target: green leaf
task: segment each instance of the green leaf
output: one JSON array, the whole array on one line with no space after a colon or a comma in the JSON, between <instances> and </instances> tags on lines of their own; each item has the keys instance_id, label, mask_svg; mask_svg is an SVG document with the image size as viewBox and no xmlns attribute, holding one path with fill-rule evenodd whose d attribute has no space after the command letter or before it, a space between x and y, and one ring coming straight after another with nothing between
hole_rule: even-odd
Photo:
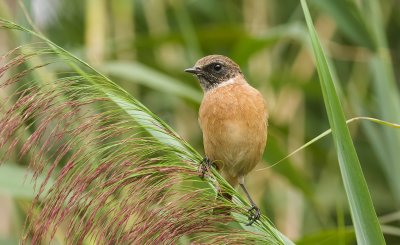
<instances>
[{"instance_id":1,"label":"green leaf","mask_svg":"<svg viewBox=\"0 0 400 245\"><path fill-rule=\"evenodd\" d=\"M5 165L0 166L0 193L4 193L12 197L17 198L23 198L32 199L36 196L35 187L35 183L32 181L33 177L33 172L25 168L10 163ZM39 187L42 182L44 181L45 177L40 175L37 179L36 187ZM51 178L45 187L44 193L46 193L54 181Z\"/></svg>"},{"instance_id":2,"label":"green leaf","mask_svg":"<svg viewBox=\"0 0 400 245\"><path fill-rule=\"evenodd\" d=\"M362 1L357 5L356 1L342 0L317 0L312 3L327 12L334 20L340 30L357 44L363 45L372 51L370 58L367 60L370 69L369 76L371 80L376 105L378 109L375 113L379 118L395 122L400 122L400 96L393 69L393 65L388 50L387 40L385 30L389 27L386 27L382 17L382 11L380 2L375 0L366 0ZM396 199L396 203L400 204L400 178L397 177L400 173L400 165L396 162L400 157L400 153L397 149L400 144L400 133L391 130L386 128L375 128L369 125L364 125L366 134L369 139L371 147L375 152L379 159L379 164L387 177L390 189ZM359 114L366 114L366 109L363 105L369 101L359 98L356 92L350 97L350 101L355 109ZM379 141L386 142L385 145L374 143ZM390 9L390 4L394 4L388 2L386 9Z\"/></svg>"},{"instance_id":3,"label":"green leaf","mask_svg":"<svg viewBox=\"0 0 400 245\"><path fill-rule=\"evenodd\" d=\"M271 28L267 32L257 36L246 36L242 37L236 45L233 51L232 57L239 62L246 61L253 55L266 47L269 48L273 46L278 43L288 40L293 40L299 42L304 45L306 45L307 37L307 31L304 25L297 22L290 22L290 23Z\"/></svg>"},{"instance_id":4,"label":"green leaf","mask_svg":"<svg viewBox=\"0 0 400 245\"><path fill-rule=\"evenodd\" d=\"M357 43L361 45L369 48L374 49L376 45L373 38L366 25L363 17L356 5L355 1L341 0L337 0L333 1L329 0L317 0L311 2L331 15L334 19L339 29L343 31L350 39Z\"/></svg>"},{"instance_id":5,"label":"green leaf","mask_svg":"<svg viewBox=\"0 0 400 245\"><path fill-rule=\"evenodd\" d=\"M313 234L308 235L304 237L300 240L295 243L298 245L323 245L354 244L355 238L354 234L354 230L352 228L348 228L346 229L324 230L324 231ZM342 242L344 241L345 243Z\"/></svg>"},{"instance_id":6,"label":"green leaf","mask_svg":"<svg viewBox=\"0 0 400 245\"><path fill-rule=\"evenodd\" d=\"M118 62L108 62L102 66L102 70L107 74L130 82L134 82L154 89L163 92L169 93L180 97L188 99L197 103L200 103L202 96L199 90L193 88L184 84L183 82L152 69L142 64L134 62L124 62L120 61Z\"/></svg>"},{"instance_id":7,"label":"green leaf","mask_svg":"<svg viewBox=\"0 0 400 245\"><path fill-rule=\"evenodd\" d=\"M285 153L282 149L282 147L276 136L270 132L268 142L264 156L265 161L272 164L272 165L262 168L255 171L260 171L269 169L273 167L273 170L285 177L294 186L304 193L305 196L309 199L311 203L315 204L315 198L312 185L309 179L304 172L294 166L293 162L287 157L285 157ZM280 162L282 164L276 164Z\"/></svg>"},{"instance_id":8,"label":"green leaf","mask_svg":"<svg viewBox=\"0 0 400 245\"><path fill-rule=\"evenodd\" d=\"M368 189L359 161L355 148L351 139L350 134L345 121L345 117L335 88L333 79L329 68L327 59L323 50L316 32L314 28L310 14L305 0L301 0L301 3L309 31L321 85L324 100L338 157L341 174L349 204L358 244L385 244L382 232L376 215Z\"/></svg>"},{"instance_id":9,"label":"green leaf","mask_svg":"<svg viewBox=\"0 0 400 245\"><path fill-rule=\"evenodd\" d=\"M371 26L372 32L377 44L376 52L369 61L369 65L372 77L373 91L376 101L376 106L380 109L377 113L381 119L396 122L400 122L400 95L393 68L388 42L384 31L386 28L384 24L381 7L378 1L373 0L363 1L363 12L368 25ZM396 199L397 207L400 203L400 178L398 178L400 171L400 164L398 164L400 157L400 151L397 149L400 144L400 132L394 132L384 127L383 129L377 130L378 138L370 132L369 137L372 145L380 157L381 163L386 175L391 189ZM374 142L379 142L380 138L385 144L384 148L380 149L379 144L374 144Z\"/></svg>"}]
</instances>

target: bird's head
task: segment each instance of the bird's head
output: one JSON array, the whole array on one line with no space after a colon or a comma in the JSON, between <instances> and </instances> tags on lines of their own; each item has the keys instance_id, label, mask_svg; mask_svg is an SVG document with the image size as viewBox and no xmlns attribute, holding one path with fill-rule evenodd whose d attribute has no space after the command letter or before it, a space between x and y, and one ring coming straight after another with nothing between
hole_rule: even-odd
<instances>
[{"instance_id":1,"label":"bird's head","mask_svg":"<svg viewBox=\"0 0 400 245\"><path fill-rule=\"evenodd\" d=\"M208 91L219 86L220 85L231 80L240 75L242 75L240 68L236 63L227 57L222 55L209 55L198 60L194 66L194 67L186 69L185 72L192 73L196 75L199 81L201 86L204 91Z\"/></svg>"}]
</instances>

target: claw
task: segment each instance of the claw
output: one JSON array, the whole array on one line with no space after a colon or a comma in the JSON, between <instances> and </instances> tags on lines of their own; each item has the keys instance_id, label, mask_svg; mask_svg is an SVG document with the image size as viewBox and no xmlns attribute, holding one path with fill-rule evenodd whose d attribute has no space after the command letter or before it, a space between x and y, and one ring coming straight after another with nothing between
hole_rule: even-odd
<instances>
[{"instance_id":1,"label":"claw","mask_svg":"<svg viewBox=\"0 0 400 245\"><path fill-rule=\"evenodd\" d=\"M198 168L199 176L202 178L204 178L206 174L210 172L210 169L213 164L211 160L207 157L205 157L200 163Z\"/></svg>"},{"instance_id":2,"label":"claw","mask_svg":"<svg viewBox=\"0 0 400 245\"><path fill-rule=\"evenodd\" d=\"M260 216L260 209L256 206L254 205L248 210L249 214L249 218L248 216L249 222L249 223L245 225L249 226L251 225L258 220L259 220Z\"/></svg>"}]
</instances>

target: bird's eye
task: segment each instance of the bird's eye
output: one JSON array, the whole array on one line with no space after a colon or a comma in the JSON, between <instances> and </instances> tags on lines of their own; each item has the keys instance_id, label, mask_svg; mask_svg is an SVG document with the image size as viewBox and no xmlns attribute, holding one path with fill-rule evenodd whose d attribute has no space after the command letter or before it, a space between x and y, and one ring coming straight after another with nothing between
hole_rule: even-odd
<instances>
[{"instance_id":1,"label":"bird's eye","mask_svg":"<svg viewBox=\"0 0 400 245\"><path fill-rule=\"evenodd\" d=\"M222 65L218 63L214 65L213 68L214 70L218 72L222 69Z\"/></svg>"}]
</instances>

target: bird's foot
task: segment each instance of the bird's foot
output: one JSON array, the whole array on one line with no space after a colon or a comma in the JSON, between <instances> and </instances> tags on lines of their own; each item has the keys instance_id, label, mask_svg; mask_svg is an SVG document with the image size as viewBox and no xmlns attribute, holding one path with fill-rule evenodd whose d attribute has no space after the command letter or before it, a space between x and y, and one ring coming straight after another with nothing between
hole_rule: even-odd
<instances>
[{"instance_id":1,"label":"bird's foot","mask_svg":"<svg viewBox=\"0 0 400 245\"><path fill-rule=\"evenodd\" d=\"M207 173L210 173L210 169L213 165L213 163L208 157L204 157L202 161L200 163L198 168L198 172L200 177L203 178L205 177Z\"/></svg>"},{"instance_id":2,"label":"bird's foot","mask_svg":"<svg viewBox=\"0 0 400 245\"><path fill-rule=\"evenodd\" d=\"M252 206L248 211L249 213L248 220L249 218L249 223L245 224L248 226L252 225L255 221L259 220L260 216L260 210L257 206L253 205Z\"/></svg>"}]
</instances>

